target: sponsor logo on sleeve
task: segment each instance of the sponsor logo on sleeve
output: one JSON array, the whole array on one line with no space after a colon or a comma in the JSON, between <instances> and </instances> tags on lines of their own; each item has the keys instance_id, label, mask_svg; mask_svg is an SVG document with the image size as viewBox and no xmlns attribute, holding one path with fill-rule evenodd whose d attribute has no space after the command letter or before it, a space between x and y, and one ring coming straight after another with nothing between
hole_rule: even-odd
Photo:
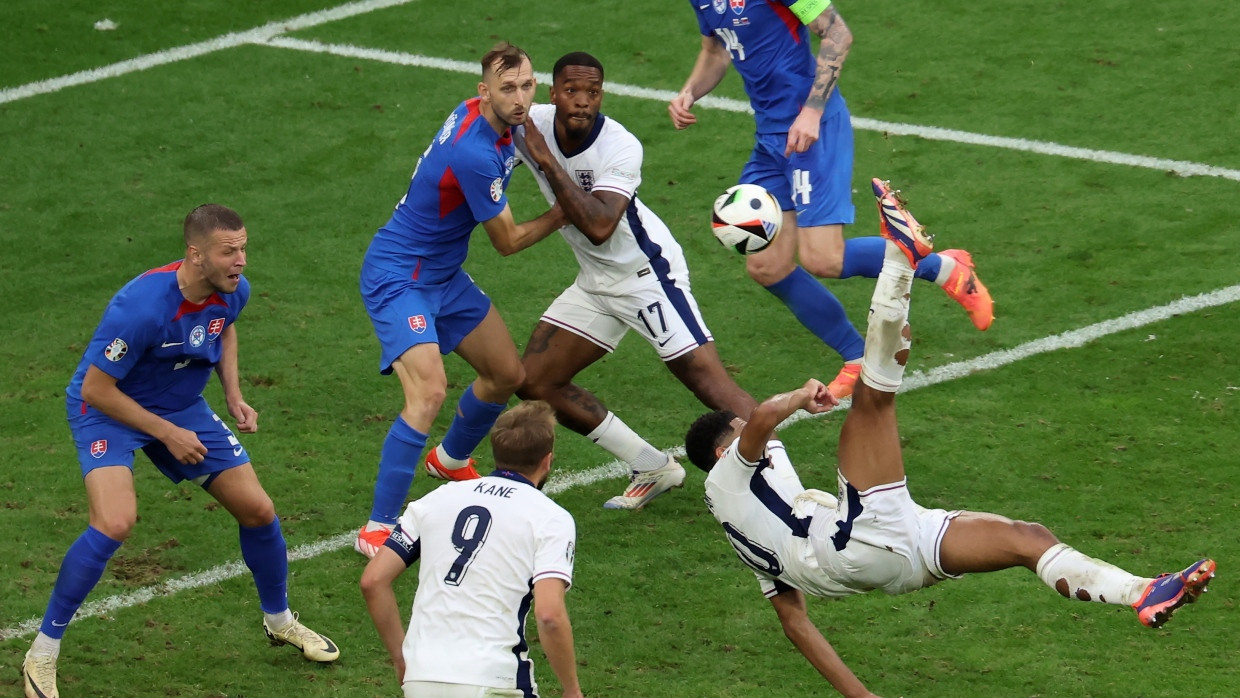
<instances>
[{"instance_id":1,"label":"sponsor logo on sleeve","mask_svg":"<svg viewBox=\"0 0 1240 698\"><path fill-rule=\"evenodd\" d=\"M209 339L212 340L216 339L221 333L224 328L225 322L225 318L215 318L210 321L207 327L207 334Z\"/></svg>"},{"instance_id":2,"label":"sponsor logo on sleeve","mask_svg":"<svg viewBox=\"0 0 1240 698\"><path fill-rule=\"evenodd\" d=\"M504 192L503 185L503 178L496 178L492 183L490 187L490 194L493 201L498 202L502 197Z\"/></svg>"},{"instance_id":3,"label":"sponsor logo on sleeve","mask_svg":"<svg viewBox=\"0 0 1240 698\"><path fill-rule=\"evenodd\" d=\"M104 350L104 354L106 359L112 362L118 362L127 354L128 348L127 344L122 338L115 338Z\"/></svg>"},{"instance_id":4,"label":"sponsor logo on sleeve","mask_svg":"<svg viewBox=\"0 0 1240 698\"><path fill-rule=\"evenodd\" d=\"M608 172L613 176L629 180L634 180L637 176L635 172L630 171L619 168L613 168Z\"/></svg>"},{"instance_id":5,"label":"sponsor logo on sleeve","mask_svg":"<svg viewBox=\"0 0 1240 698\"><path fill-rule=\"evenodd\" d=\"M90 448L90 453L92 457L98 459L107 453L107 439L100 439L91 443Z\"/></svg>"},{"instance_id":6,"label":"sponsor logo on sleeve","mask_svg":"<svg viewBox=\"0 0 1240 698\"><path fill-rule=\"evenodd\" d=\"M189 342L191 346L196 348L201 346L206 341L206 331L205 327L201 325L196 325L191 331L189 335Z\"/></svg>"},{"instance_id":7,"label":"sponsor logo on sleeve","mask_svg":"<svg viewBox=\"0 0 1240 698\"><path fill-rule=\"evenodd\" d=\"M408 322L412 331L419 334L423 333L427 327L427 323L423 314L408 317Z\"/></svg>"},{"instance_id":8,"label":"sponsor logo on sleeve","mask_svg":"<svg viewBox=\"0 0 1240 698\"><path fill-rule=\"evenodd\" d=\"M575 544L573 541L569 541L566 548L565 554L567 562L571 565L574 561L575 553Z\"/></svg>"}]
</instances>

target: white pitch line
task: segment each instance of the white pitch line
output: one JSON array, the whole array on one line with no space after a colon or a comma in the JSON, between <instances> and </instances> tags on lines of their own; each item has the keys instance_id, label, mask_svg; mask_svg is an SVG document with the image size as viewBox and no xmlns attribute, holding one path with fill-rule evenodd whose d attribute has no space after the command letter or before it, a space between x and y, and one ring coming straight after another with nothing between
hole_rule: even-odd
<instances>
[{"instance_id":1,"label":"white pitch line","mask_svg":"<svg viewBox=\"0 0 1240 698\"><path fill-rule=\"evenodd\" d=\"M1058 350L1075 348L1109 335L1138 328L1180 315L1240 301L1240 284L1206 293L1182 298L1167 304L1139 311L1074 330L1028 342L1009 349L1000 350L972 359L937 367L926 372L913 372L905 377L900 392L907 392L962 378L979 371L996 369L1023 359ZM247 574L248 570L241 561L235 561L201 572L166 581L125 594L109 597L84 604L71 622L106 614L180 592L218 583ZM626 463L613 461L604 465L582 471L556 476L547 485L544 491L552 495L607 479L618 478L628 474ZM329 538L299 546L289 551L289 561L304 560L348 547L357 535L353 529ZM41 623L40 616L0 630L0 641L26 636L37 631ZM779 426L784 428L814 416L799 410ZM678 446L666 452L679 457L684 455L684 446ZM832 411L845 410L846 404Z\"/></svg>"},{"instance_id":2,"label":"white pitch line","mask_svg":"<svg viewBox=\"0 0 1240 698\"><path fill-rule=\"evenodd\" d=\"M246 31L230 33L205 41L148 54L105 66L11 88L0 90L0 104L59 91L68 87L86 84L204 55L221 50L247 44L261 43L279 34L304 29L354 16L409 3L415 0L361 0L332 8L301 15L285 20L275 21Z\"/></svg>"},{"instance_id":3,"label":"white pitch line","mask_svg":"<svg viewBox=\"0 0 1240 698\"><path fill-rule=\"evenodd\" d=\"M903 136L914 136L926 139L992 147L1081 160L1151 169L1174 173L1180 176L1208 176L1240 181L1240 171L1198 163L1069 146L1048 142L993 136L937 127L889 122L853 116L851 122L854 129L880 132ZM276 47L416 67L428 68L476 75L480 69L477 62L467 62L371 48L273 36L264 43ZM666 102L677 96L675 92L609 82L606 87L609 94ZM742 113L753 113L746 101L722 97L707 96L697 103L703 108ZM551 75L536 71L536 78L541 82L550 82Z\"/></svg>"}]
</instances>

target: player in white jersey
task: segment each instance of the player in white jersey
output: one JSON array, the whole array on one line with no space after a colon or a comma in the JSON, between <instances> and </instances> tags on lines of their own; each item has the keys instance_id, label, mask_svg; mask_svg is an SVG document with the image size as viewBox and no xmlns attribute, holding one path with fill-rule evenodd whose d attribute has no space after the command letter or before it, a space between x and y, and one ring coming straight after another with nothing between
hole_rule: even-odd
<instances>
[{"instance_id":1,"label":"player in white jersey","mask_svg":"<svg viewBox=\"0 0 1240 698\"><path fill-rule=\"evenodd\" d=\"M518 393L522 398L544 400L552 405L561 424L589 438L629 465L633 474L624 493L605 502L607 509L637 509L670 488L682 485L685 473L678 463L638 436L590 392L572 382L577 374L613 350L631 328L651 344L672 373L707 406L747 415L756 403L726 372L690 289L688 270L681 248L666 225L637 197L643 157L642 144L618 122L599 114L603 92L603 67L594 56L580 52L564 55L554 66L550 105L534 105L528 115L538 132L515 134L518 155L527 162L548 202L557 203L571 223L560 230L581 267L575 282L550 305L531 334L522 360L527 378ZM541 169L531 163L551 161Z\"/></svg>"},{"instance_id":2,"label":"player in white jersey","mask_svg":"<svg viewBox=\"0 0 1240 698\"><path fill-rule=\"evenodd\" d=\"M571 515L540 491L552 466L555 422L551 407L539 401L520 404L500 415L490 434L496 471L479 479L448 483L409 504L389 538L364 570L361 586L371 617L401 679L406 698L537 697L524 626L532 603L541 644L566 697L582 696L577 677L572 632L564 597L572 581L576 529ZM408 633L404 632L392 582L419 558L421 563Z\"/></svg>"},{"instance_id":3,"label":"player in white jersey","mask_svg":"<svg viewBox=\"0 0 1240 698\"><path fill-rule=\"evenodd\" d=\"M685 441L690 459L707 472L705 500L743 562L754 570L763 592L772 603L787 637L836 689L847 696L872 696L808 618L803 594L837 597L879 589L895 595L968 574L1025 566L1066 598L1134 606L1142 625L1160 627L1176 609L1202 594L1217 568L1213 560L1200 560L1180 572L1145 579L1083 554L1062 543L1042 524L1014 521L996 514L922 509L911 499L907 488L895 413L895 398L909 353L908 300L916 264L932 250L931 243L894 193L875 180L884 237L890 240L871 304L861 374L838 443L839 497L802 487L773 429L799 409L819 414L839 403L822 382L810 379L800 389L771 397L755 409L747 422L726 411L707 414L693 424Z\"/></svg>"}]
</instances>

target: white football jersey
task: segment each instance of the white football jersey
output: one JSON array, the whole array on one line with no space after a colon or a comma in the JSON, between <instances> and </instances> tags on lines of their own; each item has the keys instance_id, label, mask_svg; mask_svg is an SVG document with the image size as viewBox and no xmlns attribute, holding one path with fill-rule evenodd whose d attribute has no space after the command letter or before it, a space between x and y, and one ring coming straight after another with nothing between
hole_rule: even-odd
<instances>
[{"instance_id":1,"label":"white football jersey","mask_svg":"<svg viewBox=\"0 0 1240 698\"><path fill-rule=\"evenodd\" d=\"M705 484L705 500L712 513L724 528L726 536L743 562L754 570L764 595L768 598L791 587L811 595L825 597L842 597L864 592L868 589L848 587L833 579L819 565L811 543L809 531L812 517L816 515L835 518L837 510L815 505L812 501L803 501L794 513L794 499L805 490L792 466L782 442L775 440L768 441L765 457L757 463L748 462L738 454L739 437L726 450L707 476Z\"/></svg>"},{"instance_id":2,"label":"white football jersey","mask_svg":"<svg viewBox=\"0 0 1240 698\"><path fill-rule=\"evenodd\" d=\"M555 577L571 585L575 546L575 524L570 514L519 475L499 470L481 479L447 483L408 505L386 546L398 552L409 566L420 556L421 561L409 629L402 646L407 668L403 679L536 691L525 633L526 618L532 606L534 582Z\"/></svg>"},{"instance_id":3,"label":"white football jersey","mask_svg":"<svg viewBox=\"0 0 1240 698\"><path fill-rule=\"evenodd\" d=\"M643 149L640 141L617 122L599 113L592 133L577 152L566 154L561 151L554 135L555 105L539 104L530 108L529 117L544 136L552 153L570 176L587 192L607 190L630 198L629 210L619 222L613 234L604 244L596 246L573 225L566 226L559 231L573 250L580 267L576 283L589 292L606 295L621 295L634 286L657 281L670 272L688 274L681 248L666 225L636 196L641 180ZM534 165L525 148L523 128L518 128L514 140L519 158L527 163L548 203L555 202L555 196L543 173Z\"/></svg>"}]
</instances>

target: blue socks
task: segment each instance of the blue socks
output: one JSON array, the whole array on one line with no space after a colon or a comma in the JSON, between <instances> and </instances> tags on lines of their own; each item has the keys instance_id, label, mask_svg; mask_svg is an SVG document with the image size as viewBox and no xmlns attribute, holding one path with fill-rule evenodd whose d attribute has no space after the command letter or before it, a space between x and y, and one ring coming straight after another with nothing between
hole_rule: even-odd
<instances>
[{"instance_id":1,"label":"blue socks","mask_svg":"<svg viewBox=\"0 0 1240 698\"><path fill-rule=\"evenodd\" d=\"M374 489L372 510L370 516L371 521L394 525L404 506L423 450L427 440L427 435L416 430L398 415L383 443L379 465L379 471Z\"/></svg>"},{"instance_id":2,"label":"blue socks","mask_svg":"<svg viewBox=\"0 0 1240 698\"><path fill-rule=\"evenodd\" d=\"M881 237L846 238L840 278L844 279L856 276L871 278L877 278L882 269L887 241ZM941 267L941 259L937 253L931 253L920 262L914 273L915 278L935 282Z\"/></svg>"},{"instance_id":3,"label":"blue socks","mask_svg":"<svg viewBox=\"0 0 1240 698\"><path fill-rule=\"evenodd\" d=\"M99 581L108 561L121 545L120 541L113 540L89 525L84 533L75 540L64 557L40 628L42 633L53 639L61 639L70 621L89 593Z\"/></svg>"},{"instance_id":4,"label":"blue socks","mask_svg":"<svg viewBox=\"0 0 1240 698\"><path fill-rule=\"evenodd\" d=\"M846 362L860 359L864 352L864 340L850 322L843 306L834 295L802 267L797 266L791 274L782 280L766 288L789 308L797 319L818 338L837 352Z\"/></svg>"},{"instance_id":5,"label":"blue socks","mask_svg":"<svg viewBox=\"0 0 1240 698\"><path fill-rule=\"evenodd\" d=\"M456 414L441 444L450 457L465 461L487 435L498 417L506 407L506 403L491 403L482 401L475 396L472 384L466 388L459 401Z\"/></svg>"},{"instance_id":6,"label":"blue socks","mask_svg":"<svg viewBox=\"0 0 1240 698\"><path fill-rule=\"evenodd\" d=\"M288 609L287 596L287 579L288 567L286 543L283 537L278 516L266 526L252 527L239 526L239 534L242 556L254 579L260 601L260 606L264 613L274 614Z\"/></svg>"}]
</instances>

